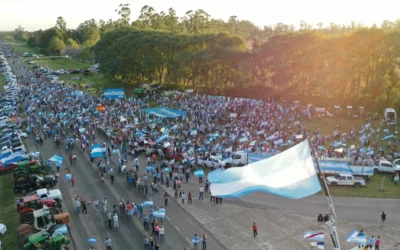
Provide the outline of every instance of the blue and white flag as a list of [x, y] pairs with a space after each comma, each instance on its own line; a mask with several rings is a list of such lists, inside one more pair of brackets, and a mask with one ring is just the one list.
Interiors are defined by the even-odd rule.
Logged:
[[210, 138], [214, 139], [218, 137], [220, 135], [218, 133], [214, 133], [210, 135]]
[[391, 135], [389, 135], [382, 138], [381, 140], [387, 140], [393, 138], [393, 134]]
[[51, 161], [56, 163], [56, 165], [60, 166], [62, 165], [63, 157], [56, 155], [55, 155], [49, 159]]
[[169, 139], [169, 135], [164, 135], [160, 137], [156, 140], [156, 143], [159, 143]]
[[40, 155], [40, 152], [31, 152], [32, 157], [36, 159], [38, 159]]
[[161, 209], [153, 211], [153, 216], [156, 218], [164, 218], [166, 213], [166, 210], [162, 208]]
[[105, 148], [103, 149], [100, 144], [96, 144], [92, 146], [91, 151], [91, 156], [92, 158], [103, 157], [103, 152], [105, 152]]
[[55, 231], [56, 231], [62, 234], [66, 234], [69, 233], [68, 229], [66, 225], [62, 225], [62, 226], [56, 229]]
[[3, 165], [4, 166], [5, 166], [12, 163], [17, 163], [19, 161], [23, 160], [28, 159], [28, 156], [23, 153], [19, 151], [20, 152], [16, 152], [0, 160]]
[[87, 240], [89, 241], [88, 242], [91, 244], [97, 243], [95, 242], [97, 241], [96, 238], [91, 238]]
[[112, 152], [112, 154], [118, 154], [120, 152], [119, 149], [113, 149]]
[[146, 166], [146, 171], [152, 172], [156, 172], [155, 168], [152, 166]]
[[72, 174], [66, 174], [64, 177], [66, 180], [71, 181], [72, 177]]
[[362, 232], [358, 232], [357, 230], [352, 230], [352, 232], [346, 237], [346, 241], [350, 243], [354, 243], [366, 245], [367, 243], [367, 238], [366, 234]]
[[152, 207], [153, 205], [153, 201], [151, 200], [147, 201], [146, 201], [140, 204], [142, 205], [139, 206], [144, 207]]
[[164, 167], [164, 172], [168, 173], [169, 171], [170, 173], [170, 170], [167, 166], [165, 169]]
[[198, 169], [200, 170], [195, 170], [194, 173], [195, 176], [198, 177], [203, 177], [205, 174], [203, 170], [204, 169]]
[[265, 192], [292, 199], [300, 199], [314, 194], [320, 191], [321, 187], [317, 176], [316, 171], [310, 151], [309, 145], [307, 139], [297, 145], [285, 151], [270, 158], [253, 163], [243, 167], [235, 167], [219, 171], [213, 171], [208, 174], [208, 179], [211, 183], [211, 188], [212, 196], [223, 198], [239, 198], [254, 192]]

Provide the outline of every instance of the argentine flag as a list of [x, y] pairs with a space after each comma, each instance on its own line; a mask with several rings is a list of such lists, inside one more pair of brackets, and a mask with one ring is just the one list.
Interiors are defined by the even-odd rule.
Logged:
[[324, 241], [324, 233], [320, 232], [312, 232], [308, 231], [303, 234], [303, 238], [307, 240], [320, 241]]
[[154, 211], [153, 212], [153, 216], [156, 218], [162, 218], [162, 220], [165, 216], [166, 210], [162, 208], [161, 209]]
[[254, 192], [264, 192], [292, 199], [300, 199], [314, 194], [320, 191], [321, 187], [317, 176], [316, 171], [310, 151], [309, 145], [307, 139], [297, 145], [285, 151], [270, 158], [249, 164], [243, 167], [234, 167], [226, 170], [214, 171], [208, 174], [208, 179], [211, 183], [211, 190], [212, 196], [223, 198], [239, 198]]
[[152, 207], [153, 205], [153, 201], [151, 200], [147, 201], [146, 201], [140, 204], [142, 205], [139, 206], [144, 207]]
[[56, 162], [57, 165], [60, 166], [62, 165], [63, 157], [57, 156], [59, 155], [55, 155], [49, 159], [50, 161], [55, 162]]
[[195, 170], [194, 173], [195, 176], [198, 177], [203, 177], [205, 174], [203, 170], [204, 169], [198, 169], [200, 170]]
[[91, 156], [92, 158], [103, 157], [103, 152], [105, 152], [105, 148], [103, 149], [100, 144], [96, 144], [92, 146], [91, 151]]
[[367, 244], [367, 238], [366, 234], [362, 232], [358, 232], [357, 230], [352, 230], [352, 232], [346, 237], [346, 241], [350, 243], [355, 243], [365, 245]]

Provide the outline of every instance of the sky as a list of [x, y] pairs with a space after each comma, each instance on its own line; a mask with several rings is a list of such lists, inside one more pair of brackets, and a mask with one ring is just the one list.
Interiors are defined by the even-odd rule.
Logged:
[[399, 6], [400, 8], [400, 0], [279, 0], [246, 0], [242, 1], [236, 0], [161, 0], [155, 1], [125, 0], [9, 0], [0, 0], [0, 30], [13, 30], [19, 25], [30, 31], [49, 28], [55, 25], [58, 16], [62, 16], [66, 20], [68, 28], [75, 28], [81, 23], [89, 19], [117, 19], [116, 9], [120, 3], [131, 3], [132, 20], [137, 18], [143, 5], [150, 5], [158, 11], [166, 11], [172, 6], [179, 16], [183, 16], [187, 10], [203, 9], [216, 19], [228, 20], [230, 16], [236, 16], [242, 20], [249, 20], [261, 28], [265, 25], [273, 25], [280, 22], [287, 24], [292, 24], [298, 27], [299, 22], [303, 20], [314, 25], [321, 21], [327, 25], [331, 22], [348, 25], [353, 20], [369, 26], [375, 24], [380, 25], [384, 19], [393, 21], [400, 18]]

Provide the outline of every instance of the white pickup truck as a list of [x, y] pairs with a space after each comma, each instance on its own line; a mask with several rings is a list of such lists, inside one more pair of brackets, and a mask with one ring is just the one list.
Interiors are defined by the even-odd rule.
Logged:
[[206, 158], [202, 156], [197, 157], [197, 161], [198, 165], [210, 168], [214, 167], [215, 168], [224, 168], [227, 164], [231, 164], [232, 162], [231, 157], [229, 160], [229, 158], [225, 160], [221, 160], [216, 156], [209, 156]]
[[338, 174], [335, 176], [330, 176], [326, 178], [327, 184], [333, 186], [339, 186], [337, 185], [344, 186], [353, 186], [357, 188], [366, 185], [365, 179], [361, 177], [354, 177], [353, 175], [349, 174]]
[[63, 199], [62, 195], [60, 190], [58, 189], [49, 190], [45, 188], [41, 188], [43, 189], [39, 189], [27, 195], [31, 195], [36, 194], [39, 200], [54, 200], [59, 201]]

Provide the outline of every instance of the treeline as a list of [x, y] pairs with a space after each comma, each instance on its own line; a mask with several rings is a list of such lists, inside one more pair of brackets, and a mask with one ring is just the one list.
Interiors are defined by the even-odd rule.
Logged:
[[384, 21], [379, 28], [375, 25], [370, 28], [354, 22], [349, 25], [327, 24], [319, 23], [315, 26], [301, 20], [297, 31], [294, 26], [281, 23], [271, 26], [257, 27], [250, 22], [233, 16], [227, 21], [212, 18], [205, 10], [188, 11], [183, 17], [178, 17], [172, 7], [166, 12], [158, 12], [149, 6], [144, 6], [137, 20], [130, 20], [131, 11], [129, 4], [121, 4], [117, 10], [119, 16], [118, 20], [97, 21], [93, 19], [83, 22], [75, 29], [68, 29], [66, 22], [62, 17], [58, 18], [55, 26], [49, 29], [27, 32], [21, 27], [10, 33], [3, 33], [1, 36], [27, 42], [30, 46], [39, 48], [42, 54], [56, 54], [67, 55], [84, 60], [97, 60], [100, 64], [100, 71], [106, 75], [127, 83], [155, 82], [204, 88], [239, 96], [263, 98], [271, 95], [282, 96], [294, 95], [296, 100], [303, 96], [305, 101], [312, 99], [346, 104], [357, 103], [380, 105], [398, 105], [400, 89], [398, 64], [400, 39], [400, 19], [394, 22]]
[[400, 54], [400, 32], [373, 28], [360, 29], [349, 34], [338, 36], [329, 36], [319, 32], [309, 31], [283, 34], [271, 37], [266, 42], [256, 45], [252, 52], [246, 49], [243, 38], [222, 33], [216, 34], [198, 34], [192, 35], [131, 28], [122, 28], [106, 33], [94, 48], [96, 59], [101, 62], [101, 72], [126, 82], [153, 82], [177, 84], [218, 89], [237, 88], [239, 96], [245, 94], [243, 89], [249, 88], [249, 96], [265, 97], [272, 92], [308, 97], [332, 98], [336, 101], [345, 100], [346, 104], [354, 103], [395, 104], [399, 98], [400, 84], [398, 62]]

